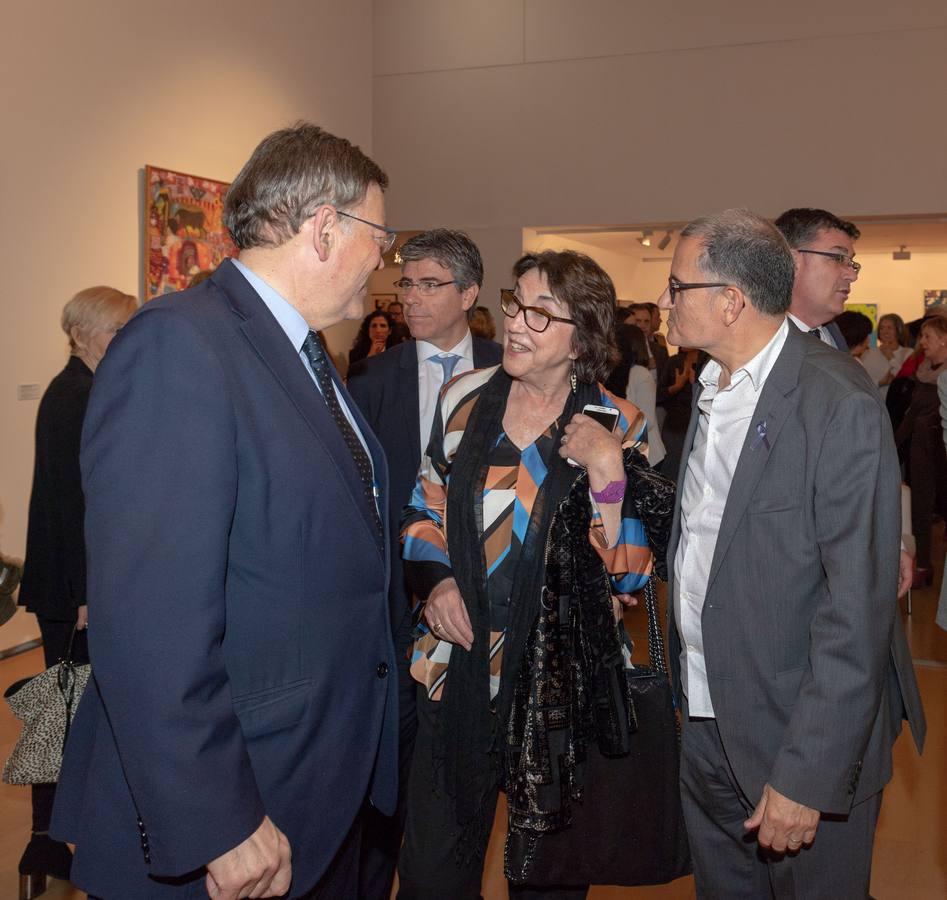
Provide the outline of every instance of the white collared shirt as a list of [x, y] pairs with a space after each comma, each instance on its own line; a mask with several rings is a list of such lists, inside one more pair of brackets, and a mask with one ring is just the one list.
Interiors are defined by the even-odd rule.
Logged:
[[734, 372], [726, 388], [717, 389], [722, 367], [711, 359], [698, 376], [703, 389], [698, 400], [698, 424], [682, 487], [680, 538], [674, 562], [674, 570], [678, 586], [675, 617], [682, 644], [680, 661], [683, 687], [690, 716], [714, 717], [707, 676], [703, 645], [701, 619], [711, 566], [730, 487], [763, 386], [785, 343], [789, 326], [785, 320], [767, 345], [749, 362]]
[[441, 350], [432, 343], [421, 340], [415, 342], [418, 360], [418, 387], [420, 442], [422, 456], [427, 449], [439, 395], [444, 381], [444, 370], [440, 364], [432, 362], [431, 358], [437, 356], [455, 355], [460, 357], [454, 369], [453, 376], [470, 371], [474, 368], [473, 361], [472, 336], [469, 329], [465, 335], [454, 347], [446, 351]]
[[791, 313], [787, 313], [787, 318], [793, 322], [803, 333], [810, 333], [814, 330], [817, 331], [819, 339], [828, 346], [834, 349], [848, 349], [838, 347], [836, 343], [828, 329], [825, 325], [817, 326], [810, 326], [799, 318]]

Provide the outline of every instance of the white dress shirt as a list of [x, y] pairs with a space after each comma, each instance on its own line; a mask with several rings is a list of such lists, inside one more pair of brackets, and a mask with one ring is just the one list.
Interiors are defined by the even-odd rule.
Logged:
[[431, 361], [434, 356], [457, 355], [459, 359], [454, 369], [452, 377], [474, 369], [473, 360], [472, 336], [468, 329], [464, 337], [450, 350], [443, 351], [430, 342], [420, 340], [416, 342], [418, 361], [418, 375], [420, 444], [423, 456], [427, 448], [440, 392], [444, 382], [444, 370], [440, 364]]
[[810, 326], [799, 318], [791, 313], [787, 313], [787, 318], [793, 322], [803, 333], [809, 333], [815, 330], [819, 338], [822, 342], [835, 349], [846, 350], [847, 348], [838, 346], [832, 336], [828, 329], [825, 325], [819, 326]]
[[768, 344], [749, 362], [734, 372], [726, 388], [717, 389], [722, 367], [711, 359], [699, 375], [702, 390], [698, 403], [698, 424], [682, 487], [680, 538], [674, 562], [674, 570], [678, 585], [675, 619], [683, 645], [680, 658], [682, 681], [690, 716], [714, 717], [708, 682], [703, 647], [701, 618], [712, 561], [729, 490], [764, 383], [783, 347], [788, 333], [788, 323], [784, 321]]

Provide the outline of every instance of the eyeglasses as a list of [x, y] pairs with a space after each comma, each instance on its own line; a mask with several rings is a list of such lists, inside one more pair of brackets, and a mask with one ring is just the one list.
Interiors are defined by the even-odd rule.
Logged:
[[556, 316], [539, 307], [523, 305], [512, 289], [500, 289], [500, 303], [502, 312], [509, 318], [515, 318], [522, 311], [524, 315], [524, 322], [529, 329], [538, 333], [544, 332], [552, 321], [576, 325], [576, 321], [570, 318]]
[[405, 292], [415, 289], [423, 296], [430, 296], [439, 288], [445, 286], [459, 283], [455, 280], [438, 282], [432, 279], [423, 279], [417, 282], [404, 278], [393, 283], [394, 286]]
[[336, 209], [338, 215], [366, 224], [384, 233], [384, 237], [373, 236], [373, 238], [379, 245], [383, 254], [390, 250], [398, 236], [398, 232], [394, 230], [378, 224]]
[[799, 249], [798, 252], [807, 254], [823, 256], [832, 259], [839, 265], [850, 267], [856, 274], [861, 271], [862, 265], [844, 254], [840, 253], [810, 249]]
[[728, 287], [729, 283], [683, 283], [673, 276], [668, 277], [668, 289], [670, 296], [671, 304], [675, 303], [676, 295], [684, 291], [695, 289], [722, 287]]

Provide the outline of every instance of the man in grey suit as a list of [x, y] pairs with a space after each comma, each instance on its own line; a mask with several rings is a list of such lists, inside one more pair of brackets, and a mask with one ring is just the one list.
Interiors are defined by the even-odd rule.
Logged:
[[[802, 207], [786, 210], [774, 222], [789, 244], [795, 270], [792, 297], [787, 317], [801, 330], [810, 332], [828, 346], [847, 352], [846, 342], [834, 320], [843, 311], [852, 286], [859, 276], [861, 264], [855, 260], [855, 242], [862, 236], [856, 225], [823, 209]], [[911, 585], [914, 571], [914, 560], [902, 544], [900, 560], [899, 598], [906, 594]]]
[[793, 260], [785, 240], [771, 224], [747, 211], [733, 210], [692, 223], [683, 230], [660, 306], [669, 312], [669, 341], [707, 351], [712, 359], [700, 374], [679, 478], [680, 492], [670, 544], [672, 616], [669, 645], [674, 685], [684, 711], [681, 778], [682, 797], [700, 897], [864, 898], [868, 891], [873, 837], [883, 789], [891, 774], [891, 748], [906, 714], [920, 750], [924, 734], [923, 714], [897, 609], [900, 477], [887, 413], [866, 373], [851, 359], [798, 330], [786, 317], [792, 294]]

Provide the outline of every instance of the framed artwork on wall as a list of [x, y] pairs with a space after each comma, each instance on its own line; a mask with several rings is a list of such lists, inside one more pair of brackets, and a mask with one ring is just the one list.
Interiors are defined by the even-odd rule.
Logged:
[[375, 311], [387, 311], [388, 305], [398, 299], [398, 295], [395, 293], [375, 293], [371, 295], [374, 302], [373, 307]]
[[947, 307], [947, 290], [925, 290], [924, 295], [924, 314], [935, 307]]
[[145, 301], [186, 288], [193, 277], [201, 272], [215, 269], [224, 258], [237, 255], [237, 251], [223, 225], [223, 200], [229, 184], [215, 180], [145, 165], [145, 248], [144, 257]]

